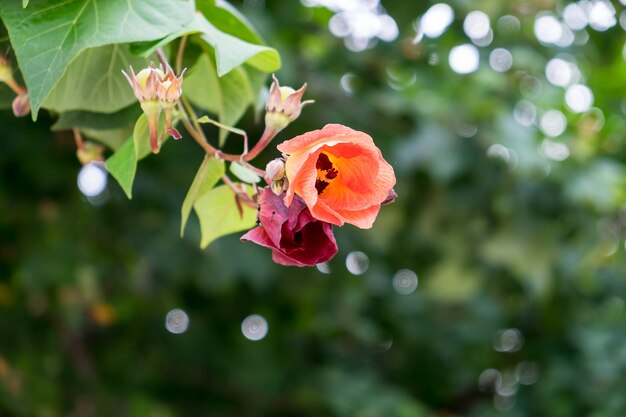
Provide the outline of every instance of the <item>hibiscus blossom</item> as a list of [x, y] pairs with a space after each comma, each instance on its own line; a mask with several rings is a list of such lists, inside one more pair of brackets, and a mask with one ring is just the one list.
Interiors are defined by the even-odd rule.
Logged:
[[295, 200], [295, 196], [300, 196], [316, 219], [339, 226], [348, 223], [364, 229], [371, 228], [383, 202], [388, 199], [396, 181], [393, 169], [383, 158], [381, 152], [368, 134], [337, 124], [328, 124], [323, 129], [305, 133], [278, 145], [278, 149], [288, 156], [286, 160], [286, 174], [289, 184], [285, 198], [285, 204], [289, 207]]

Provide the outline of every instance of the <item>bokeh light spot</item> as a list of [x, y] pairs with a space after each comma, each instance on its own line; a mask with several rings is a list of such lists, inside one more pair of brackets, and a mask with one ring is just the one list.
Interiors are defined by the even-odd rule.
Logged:
[[392, 285], [394, 289], [398, 294], [407, 295], [413, 293], [416, 289], [418, 285], [418, 278], [416, 274], [412, 271], [408, 269], [400, 269], [394, 276], [392, 280]]
[[100, 163], [92, 162], [83, 166], [78, 174], [77, 183], [79, 189], [86, 197], [94, 197], [100, 195], [105, 189], [107, 185], [107, 179], [108, 181], [107, 173]]
[[553, 14], [541, 14], [536, 17], [534, 25], [534, 31], [535, 35], [540, 42], [548, 44], [555, 44], [560, 40], [563, 34], [563, 27]]
[[565, 97], [565, 101], [568, 108], [572, 111], [576, 113], [580, 113], [588, 111], [592, 106], [594, 101], [594, 97], [592, 92], [587, 86], [580, 84], [576, 84], [571, 86], [566, 90]]
[[267, 321], [262, 315], [254, 314], [249, 316], [244, 319], [241, 325], [241, 330], [243, 335], [248, 339], [254, 341], [258, 341], [266, 337], [269, 330], [269, 326]]
[[358, 251], [353, 251], [348, 254], [346, 258], [346, 267], [351, 274], [356, 275], [361, 275], [366, 272], [369, 267], [369, 257], [365, 253]]
[[419, 22], [419, 29], [424, 35], [430, 38], [437, 38], [443, 34], [454, 19], [454, 10], [447, 4], [441, 2], [430, 7], [422, 17]]
[[542, 116], [540, 122], [540, 128], [543, 133], [548, 136], [552, 137], [556, 137], [562, 134], [565, 130], [567, 125], [567, 121], [565, 115], [561, 112], [557, 110], [547, 110]]
[[514, 108], [513, 115], [516, 122], [522, 126], [526, 127], [530, 127], [535, 123], [537, 115], [537, 109], [533, 103], [527, 100], [522, 100], [517, 102]]
[[489, 34], [490, 30], [490, 23], [489, 16], [485, 13], [481, 11], [471, 11], [466, 17], [463, 24], [463, 29], [467, 36], [471, 39], [478, 39], [485, 38]]
[[449, 65], [453, 71], [459, 74], [468, 74], [477, 70], [479, 66], [479, 54], [478, 50], [474, 45], [468, 44], [463, 44], [452, 48], [449, 55]]
[[519, 351], [522, 347], [524, 343], [524, 339], [522, 333], [518, 329], [514, 328], [509, 328], [507, 329], [503, 329], [498, 331], [495, 336], [493, 346], [495, 351], [502, 352], [514, 352]]
[[541, 150], [545, 156], [555, 161], [562, 161], [568, 158], [570, 154], [569, 147], [565, 144], [560, 142], [556, 142], [548, 139], [544, 139], [541, 145]]
[[507, 49], [501, 48], [496, 48], [490, 53], [489, 57], [489, 61], [490, 65], [495, 71], [500, 72], [504, 72], [508, 71], [511, 67], [513, 62], [513, 58], [511, 53]]
[[166, 329], [170, 332], [175, 334], [179, 334], [183, 333], [188, 329], [189, 323], [189, 318], [186, 312], [181, 309], [176, 308], [172, 310], [166, 315], [165, 324]]

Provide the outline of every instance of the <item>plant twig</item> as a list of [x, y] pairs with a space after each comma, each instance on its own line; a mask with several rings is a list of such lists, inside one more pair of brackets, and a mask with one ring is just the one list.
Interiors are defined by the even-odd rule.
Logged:
[[72, 129], [77, 149], [82, 151], [83, 149], [84, 151], [85, 145], [82, 136], [80, 133], [79, 129], [75, 128]]
[[180, 72], [182, 68], [182, 63], [184, 52], [186, 46], [187, 40], [187, 35], [185, 35], [181, 38], [180, 42], [176, 57], [175, 66], [176, 73], [180, 73]]
[[169, 63], [166, 57], [162, 48], [157, 48], [156, 53], [156, 54], [160, 61], [165, 71], [169, 66]]

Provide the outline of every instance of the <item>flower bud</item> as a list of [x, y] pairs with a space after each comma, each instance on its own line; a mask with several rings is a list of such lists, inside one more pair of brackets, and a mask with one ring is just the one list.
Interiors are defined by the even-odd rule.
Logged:
[[174, 139], [179, 139], [183, 136], [173, 127], [172, 116], [172, 111], [178, 102], [182, 94], [182, 87], [184, 69], [178, 77], [176, 77], [171, 67], [167, 66], [166, 72], [151, 63], [150, 67], [144, 69], [135, 75], [131, 66], [130, 69], [130, 77], [126, 72], [122, 71], [132, 88], [136, 97], [139, 101], [143, 111], [148, 118], [150, 133], [150, 140], [153, 153], [159, 153], [159, 145], [157, 136], [158, 124], [158, 120], [161, 110], [164, 110], [165, 116], [165, 128], [167, 133], [171, 135]]
[[178, 77], [176, 77], [171, 67], [168, 66], [165, 74], [159, 80], [157, 87], [157, 93], [159, 101], [164, 109], [173, 108], [179, 100], [182, 94], [182, 88], [183, 76], [186, 70], [185, 68]]
[[267, 164], [266, 169], [266, 174], [270, 182], [280, 180], [284, 178], [285, 172], [285, 162], [281, 159], [274, 159]]
[[12, 69], [9, 63], [6, 58], [2, 55], [0, 53], [0, 82], [9, 83], [13, 81]]
[[306, 83], [297, 91], [290, 87], [280, 86], [277, 78], [273, 75], [273, 80], [266, 106], [266, 111], [265, 120], [266, 126], [278, 131], [282, 130], [291, 122], [298, 118], [301, 112], [302, 107], [315, 101], [309, 100], [302, 102], [302, 97], [307, 87]]
[[29, 114], [31, 109], [28, 95], [29, 94], [25, 91], [16, 96], [12, 103], [12, 108], [13, 112], [16, 117], [21, 117], [25, 116]]
[[281, 159], [274, 159], [267, 164], [266, 169], [266, 181], [270, 186], [271, 189], [274, 194], [279, 195], [287, 189], [288, 184], [286, 176], [285, 166], [285, 162]]
[[104, 159], [103, 155], [104, 147], [96, 144], [92, 142], [85, 142], [83, 146], [79, 147], [77, 150], [77, 157], [81, 164], [85, 165], [91, 162], [96, 161], [103, 161]]

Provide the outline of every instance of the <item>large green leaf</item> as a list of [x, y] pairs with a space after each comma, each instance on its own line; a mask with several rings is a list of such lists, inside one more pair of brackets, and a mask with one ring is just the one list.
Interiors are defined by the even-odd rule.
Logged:
[[[137, 121], [132, 136], [104, 163], [107, 169], [118, 182], [128, 197], [132, 199], [132, 187], [136, 173], [138, 161], [148, 156], [151, 152], [149, 141], [149, 133], [147, 120], [146, 116], [142, 114]], [[163, 128], [162, 119], [159, 128], [159, 135], [161, 135]]]
[[[257, 214], [257, 210], [242, 205], [243, 215], [240, 215], [233, 192], [226, 184], [215, 188], [199, 197], [194, 205], [194, 209], [200, 221], [201, 231], [202, 236], [201, 243], [201, 247], [205, 248], [213, 241], [222, 236], [232, 233], [249, 229], [255, 225]], [[248, 187], [248, 194], [252, 194], [252, 188]]]
[[131, 136], [114, 154], [105, 161], [105, 165], [108, 171], [118, 182], [130, 200], [132, 197], [132, 186], [137, 168], [137, 160], [135, 154], [135, 150], [133, 138]]
[[266, 87], [265, 88], [265, 83], [268, 77], [267, 73], [265, 73], [247, 65], [244, 65], [244, 69], [245, 69], [248, 76], [253, 94], [253, 105], [255, 112], [255, 118], [257, 119], [257, 123], [260, 115], [265, 106], [265, 95], [263, 91]]
[[105, 130], [100, 130], [85, 128], [81, 128], [80, 131], [83, 136], [89, 139], [94, 139], [111, 149], [118, 150], [126, 141], [129, 136], [132, 135], [133, 129], [133, 125], [128, 127]]
[[84, 50], [74, 59], [65, 73], [50, 93], [42, 105], [42, 107], [59, 112], [78, 110], [105, 113], [115, 112], [128, 106], [136, 101], [133, 91], [127, 80], [121, 73], [121, 69], [127, 70], [132, 65], [136, 70], [145, 67], [150, 63], [148, 59], [131, 55], [126, 44], [115, 44]]
[[216, 57], [218, 75], [222, 76], [241, 64], [246, 63], [265, 72], [273, 72], [278, 70], [281, 65], [280, 57], [277, 51], [272, 48], [247, 42], [236, 37], [222, 32], [206, 20], [206, 23], [201, 34], [201, 38], [214, 48]]
[[88, 138], [95, 139], [112, 149], [117, 150], [133, 132], [135, 123], [137, 119], [142, 113], [139, 105], [135, 104], [114, 113], [101, 113], [82, 111], [71, 111], [62, 113], [57, 121], [52, 127], [52, 131], [66, 130], [76, 128], [80, 129], [81, 133]]
[[[243, 68], [237, 68], [220, 78], [217, 74], [215, 65], [207, 54], [202, 54], [185, 81], [185, 93], [189, 100], [197, 106], [217, 116], [220, 123], [230, 126], [235, 125], [245, 112], [248, 106], [255, 104], [256, 96], [252, 90], [250, 82], [246, 72]], [[220, 144], [222, 144], [228, 134], [223, 128], [220, 132]]]
[[181, 238], [184, 234], [184, 230], [190, 213], [194, 204], [199, 197], [208, 192], [215, 186], [225, 171], [224, 165], [224, 161], [215, 159], [212, 155], [206, 155], [193, 181], [181, 208]]
[[214, 1], [212, 0], [197, 0], [196, 5], [197, 9], [218, 29], [223, 32], [229, 34], [247, 42], [255, 44], [263, 44], [265, 43], [261, 37], [256, 31], [250, 22], [234, 7], [228, 2], [221, 0]]
[[52, 127], [53, 131], [65, 130], [75, 128], [85, 128], [99, 130], [107, 130], [121, 128], [131, 125], [135, 122], [142, 113], [139, 105], [133, 105], [113, 113], [103, 113], [84, 111], [70, 111], [62, 113], [59, 118]]
[[209, 45], [214, 48], [218, 76], [223, 76], [242, 64], [247, 63], [263, 72], [273, 72], [279, 69], [281, 65], [280, 57], [277, 51], [270, 47], [249, 42], [232, 35], [223, 32], [210, 22], [201, 14], [195, 14], [194, 19], [185, 27], [156, 42], [137, 47], [133, 52], [140, 53], [146, 56], [152, 53], [158, 48], [183, 35], [198, 34]]
[[35, 119], [39, 109], [46, 98], [65, 72], [69, 64], [85, 49], [111, 44], [146, 41], [163, 38], [185, 26], [191, 21], [194, 15], [194, 5], [193, 1], [177, 0], [138, 0], [116, 1], [76, 0], [41, 0], [29, 5], [25, 10], [17, 0], [0, 0], [0, 14], [8, 30], [12, 46], [15, 51], [18, 62], [28, 88], [33, 117]]

